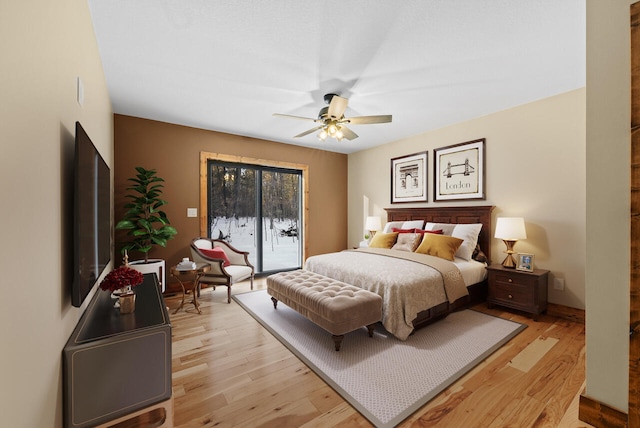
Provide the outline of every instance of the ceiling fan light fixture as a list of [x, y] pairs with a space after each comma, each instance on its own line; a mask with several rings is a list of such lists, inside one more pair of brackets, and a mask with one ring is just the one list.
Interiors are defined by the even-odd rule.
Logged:
[[323, 142], [329, 137], [340, 141], [344, 139], [353, 140], [359, 136], [348, 127], [343, 125], [347, 124], [362, 125], [367, 124], [388, 123], [392, 121], [392, 115], [386, 115], [363, 116], [351, 117], [345, 117], [344, 113], [347, 109], [348, 99], [342, 97], [335, 94], [325, 94], [325, 100], [329, 105], [321, 109], [316, 119], [306, 117], [284, 114], [274, 113], [274, 116], [285, 117], [315, 122], [317, 126], [294, 136], [294, 138], [303, 137], [318, 131], [317, 137]]

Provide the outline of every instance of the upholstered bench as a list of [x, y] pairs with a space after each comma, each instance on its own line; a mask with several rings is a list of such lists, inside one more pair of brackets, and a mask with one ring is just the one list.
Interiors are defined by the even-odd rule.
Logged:
[[382, 319], [382, 298], [375, 293], [311, 272], [303, 270], [289, 271], [267, 276], [267, 289], [276, 310], [278, 301], [282, 302], [332, 334], [336, 351], [339, 351], [344, 334], [365, 326], [368, 330], [369, 337], [373, 337], [373, 325]]

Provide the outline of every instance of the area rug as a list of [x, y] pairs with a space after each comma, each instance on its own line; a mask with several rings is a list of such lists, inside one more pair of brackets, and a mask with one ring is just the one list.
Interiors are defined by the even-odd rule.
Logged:
[[471, 310], [465, 310], [453, 313], [442, 320], [417, 331], [404, 342], [397, 339], [377, 324], [373, 338], [369, 338], [365, 328], [346, 334], [339, 352], [335, 351], [331, 335], [281, 302], [275, 310], [266, 289], [232, 296], [232, 298], [376, 427], [391, 427], [397, 425], [524, 329], [525, 325]]

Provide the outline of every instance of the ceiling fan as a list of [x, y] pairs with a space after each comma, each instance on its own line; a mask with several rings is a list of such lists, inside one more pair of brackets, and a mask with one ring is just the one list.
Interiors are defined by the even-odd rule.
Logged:
[[275, 113], [273, 115], [279, 117], [291, 118], [316, 122], [320, 125], [294, 136], [294, 138], [303, 137], [316, 131], [320, 131], [317, 137], [324, 141], [327, 137], [332, 137], [339, 141], [345, 138], [351, 141], [359, 136], [345, 125], [352, 124], [354, 125], [365, 124], [388, 123], [392, 121], [392, 115], [361, 116], [348, 118], [343, 116], [348, 104], [348, 99], [344, 98], [332, 93], [324, 95], [324, 101], [329, 105], [321, 109], [316, 119], [299, 116]]

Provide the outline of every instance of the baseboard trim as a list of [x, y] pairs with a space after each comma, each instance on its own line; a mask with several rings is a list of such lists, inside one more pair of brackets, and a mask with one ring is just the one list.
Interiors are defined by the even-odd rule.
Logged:
[[548, 303], [547, 308], [547, 314], [560, 318], [583, 324], [585, 324], [585, 310], [573, 308], [566, 306], [552, 303]]
[[596, 427], [619, 428], [627, 428], [628, 415], [620, 410], [611, 407], [603, 403], [588, 397], [582, 394], [579, 401], [579, 412], [578, 419]]

